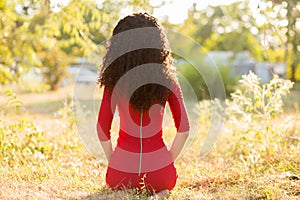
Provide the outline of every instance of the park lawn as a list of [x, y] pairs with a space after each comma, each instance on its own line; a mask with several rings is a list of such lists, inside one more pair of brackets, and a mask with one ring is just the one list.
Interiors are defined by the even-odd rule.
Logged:
[[[48, 92], [37, 94], [20, 93], [19, 97], [22, 101], [25, 109], [21, 114], [13, 111], [1, 114], [0, 119], [5, 131], [2, 136], [0, 157], [1, 161], [0, 170], [0, 199], [120, 199], [119, 195], [105, 186], [105, 176], [106, 166], [98, 162], [88, 153], [80, 142], [73, 124], [72, 115], [62, 117], [57, 114], [58, 110], [70, 106], [63, 103], [72, 96], [72, 86], [55, 92]], [[182, 158], [176, 161], [176, 167], [179, 175], [177, 185], [167, 199], [300, 199], [300, 113], [295, 110], [299, 104], [294, 104], [290, 98], [287, 107], [296, 106], [286, 113], [279, 116], [273, 121], [274, 126], [281, 130], [285, 126], [281, 124], [288, 118], [290, 125], [282, 136], [282, 140], [277, 149], [262, 156], [245, 161], [240, 155], [243, 146], [234, 145], [236, 140], [233, 132], [238, 130], [229, 123], [225, 124], [222, 136], [213, 151], [202, 160], [199, 155], [204, 137], [210, 125], [208, 122], [202, 125], [197, 136]], [[147, 199], [146, 195], [139, 195], [131, 191], [126, 195], [125, 199]], [[172, 138], [175, 129], [171, 129], [164, 132], [166, 138]], [[295, 98], [299, 97], [299, 91], [293, 91], [291, 97]]]

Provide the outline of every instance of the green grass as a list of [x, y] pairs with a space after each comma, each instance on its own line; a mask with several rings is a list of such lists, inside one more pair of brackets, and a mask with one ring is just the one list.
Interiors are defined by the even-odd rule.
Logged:
[[[53, 114], [63, 107], [64, 100], [72, 95], [72, 88], [65, 91], [49, 92], [42, 94], [22, 94], [18, 96], [24, 103], [25, 111], [21, 114], [13, 112], [4, 114], [0, 116], [0, 168], [0, 199], [119, 199], [120, 195], [105, 186], [105, 176], [106, 166], [96, 161], [83, 147], [72, 124], [73, 122], [71, 116], [58, 117]], [[244, 159], [240, 158], [245, 147], [237, 139], [236, 135], [244, 133], [241, 127], [237, 127], [226, 121], [223, 134], [214, 150], [205, 159], [200, 159], [199, 155], [203, 139], [210, 125], [209, 122], [202, 124], [197, 136], [182, 158], [176, 161], [176, 167], [179, 175], [177, 185], [168, 198], [169, 199], [300, 199], [300, 180], [296, 178], [300, 176], [300, 112], [292, 112], [292, 107], [289, 112], [283, 114], [272, 120], [272, 126], [274, 130], [282, 133], [278, 141], [272, 144], [272, 150], [261, 153], [258, 160]], [[124, 199], [147, 199], [146, 195], [137, 195], [134, 191], [130, 191]], [[296, 95], [287, 100], [286, 109], [293, 105], [299, 95], [298, 91], [293, 91], [291, 95]], [[261, 144], [258, 139], [251, 143], [254, 150]], [[174, 129], [165, 132], [166, 138], [172, 138]], [[247, 148], [245, 152], [251, 152]], [[21, 123], [24, 118], [28, 119]]]
[[294, 85], [293, 90], [296, 91], [300, 91], [300, 81], [296, 81], [298, 82], [294, 82]]

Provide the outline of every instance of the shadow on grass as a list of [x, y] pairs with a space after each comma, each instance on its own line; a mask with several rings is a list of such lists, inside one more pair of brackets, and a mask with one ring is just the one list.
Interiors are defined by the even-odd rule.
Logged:
[[157, 197], [149, 195], [145, 193], [139, 193], [135, 190], [134, 189], [130, 190], [122, 191], [124, 190], [119, 191], [115, 191], [111, 189], [104, 186], [103, 188], [96, 192], [82, 197], [78, 199], [83, 200], [97, 200], [101, 199], [110, 200], [117, 200], [115, 199], [122, 200], [143, 200], [154, 199], [158, 199]]
[[100, 191], [97, 191], [86, 196], [82, 196], [79, 198], [77, 199], [84, 200], [110, 200], [121, 199], [125, 199], [125, 197], [121, 197], [117, 192], [112, 190], [109, 188], [105, 186], [103, 186], [103, 187], [98, 190]]

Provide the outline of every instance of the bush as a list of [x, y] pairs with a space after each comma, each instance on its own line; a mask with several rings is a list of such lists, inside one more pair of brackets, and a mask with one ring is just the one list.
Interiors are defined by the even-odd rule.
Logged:
[[232, 95], [232, 101], [227, 101], [227, 115], [231, 125], [231, 131], [234, 139], [231, 142], [230, 152], [235, 156], [237, 155], [250, 169], [259, 170], [257, 167], [268, 158], [272, 157], [286, 146], [285, 135], [292, 126], [292, 124], [288, 121], [279, 125], [273, 121], [276, 116], [283, 111], [283, 99], [293, 86], [292, 82], [288, 80], [280, 79], [276, 74], [270, 82], [263, 85], [260, 85], [258, 77], [254, 73], [250, 72], [248, 75], [244, 75], [239, 82], [241, 85], [241, 89], [235, 91]]
[[[230, 70], [231, 70], [229, 66], [219, 66], [217, 69], [213, 66], [209, 66], [212, 64], [199, 63], [199, 66], [201, 66], [200, 74], [198, 70], [191, 64], [186, 62], [181, 62], [177, 65], [179, 74], [186, 79], [193, 89], [193, 91], [189, 91], [195, 93], [199, 101], [205, 99], [212, 99], [212, 95], [209, 92], [209, 90], [213, 90], [218, 94], [220, 94], [222, 88], [216, 87], [216, 83], [221, 77], [224, 87], [226, 96], [229, 96], [234, 90], [237, 84], [237, 79], [230, 74]], [[184, 88], [184, 84], [180, 84], [183, 86], [183, 91], [188, 91], [188, 88]], [[209, 83], [205, 82], [205, 80], [203, 76], [207, 76], [206, 80], [211, 82]], [[215, 88], [208, 88], [208, 85], [210, 85]], [[216, 74], [218, 70], [219, 74]]]
[[0, 64], [0, 84], [4, 85], [15, 81], [17, 80], [16, 76], [13, 75], [15, 74], [12, 74], [8, 67], [4, 65]]
[[4, 103], [0, 104], [0, 113], [5, 113], [13, 111], [20, 112], [22, 110], [23, 106], [23, 104], [21, 100], [17, 97], [15, 93], [14, 93], [10, 90], [7, 89], [6, 91], [5, 89], [6, 97], [4, 97]]
[[[261, 85], [258, 78], [254, 73], [250, 72], [248, 75], [244, 75], [240, 81], [240, 88], [231, 94], [232, 99], [225, 101], [226, 107], [223, 102], [217, 99], [208, 101], [204, 100], [199, 103], [200, 120], [204, 127], [208, 122], [225, 115], [227, 120], [223, 130], [228, 134], [223, 136], [222, 140], [222, 153], [234, 160], [241, 160], [249, 173], [256, 173], [267, 168], [281, 156], [287, 153], [291, 155], [291, 161], [279, 161], [282, 162], [290, 162], [289, 168], [297, 168], [297, 161], [293, 161], [294, 159], [292, 155], [297, 155], [297, 146], [299, 142], [296, 129], [297, 125], [297, 120], [287, 116], [283, 121], [278, 115], [283, 112], [283, 99], [290, 91], [293, 86], [292, 81], [281, 79], [275, 75], [272, 80], [268, 83]], [[211, 135], [206, 137], [213, 138], [212, 142], [216, 142], [218, 135]], [[202, 147], [204, 150], [206, 142]], [[209, 124], [210, 127], [216, 124]]]
[[293, 87], [293, 83], [291, 81], [282, 79], [275, 75], [273, 79], [268, 83], [261, 86], [259, 82], [259, 78], [253, 73], [251, 72], [247, 75], [243, 75], [241, 80], [239, 81], [241, 88], [237, 90], [231, 94], [232, 100], [230, 107], [233, 114], [237, 114], [245, 119], [247, 119], [250, 123], [254, 120], [262, 120], [269, 125], [271, 119], [275, 117], [279, 113], [283, 112], [283, 98], [289, 93], [291, 88]]
[[19, 165], [23, 165], [25, 162], [38, 163], [39, 160], [51, 157], [54, 149], [54, 145], [52, 143], [48, 143], [45, 139], [44, 133], [37, 128], [32, 122], [26, 120], [22, 120], [18, 122], [10, 124], [4, 124], [0, 119], [0, 160], [2, 160], [3, 164], [8, 164], [11, 166], [15, 167]]

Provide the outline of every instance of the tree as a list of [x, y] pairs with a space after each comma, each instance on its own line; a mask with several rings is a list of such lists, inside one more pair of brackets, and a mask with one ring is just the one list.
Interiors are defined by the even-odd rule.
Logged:
[[253, 57], [258, 60], [262, 60], [262, 52], [258, 38], [255, 34], [256, 25], [255, 18], [251, 15], [251, 11], [247, 1], [241, 1], [228, 5], [214, 6], [210, 6], [203, 10], [197, 10], [197, 4], [194, 4], [193, 8], [189, 11], [188, 18], [185, 22], [182, 28], [183, 33], [186, 33], [192, 37], [198, 42], [204, 46], [207, 51], [215, 50], [240, 52], [241, 51], [249, 51]]
[[[34, 35], [28, 31], [30, 16], [25, 12], [23, 7], [21, 1], [13, 1], [1, 0], [0, 3], [0, 68], [0, 84], [5, 84], [9, 83], [13, 81], [17, 81], [20, 76], [23, 72], [28, 70], [29, 67], [38, 63], [36, 57], [36, 55], [32, 46], [32, 42], [34, 39]], [[17, 5], [19, 9], [16, 9]]]
[[[284, 60], [288, 65], [288, 69], [290, 73], [289, 77], [292, 81], [296, 81], [297, 69], [300, 64], [300, 46], [299, 48], [300, 40], [300, 25], [297, 26], [297, 21], [299, 24], [300, 16], [300, 2], [293, 0], [285, 0], [281, 1], [277, 0], [261, 0], [259, 7], [268, 24], [269, 25], [265, 25], [264, 30], [268, 29], [269, 34], [267, 35], [272, 36], [272, 40], [268, 45], [273, 49], [284, 49]], [[273, 41], [278, 41], [277, 43]]]
[[[121, 9], [125, 7], [131, 7], [133, 11], [146, 10], [153, 10], [149, 0], [144, 0], [142, 4], [138, 1], [134, 0], [120, 1], [105, 0], [101, 4], [97, 4], [96, 1], [71, 0], [68, 5], [64, 7], [57, 13], [50, 13], [47, 17], [46, 23], [41, 26], [42, 30], [41, 41], [37, 44], [41, 49], [40, 56], [43, 64], [46, 68], [44, 75], [46, 78], [46, 82], [51, 85], [51, 89], [57, 89], [60, 82], [66, 74], [66, 70], [64, 68], [77, 57], [87, 57], [92, 53], [97, 54], [99, 58], [101, 53], [99, 48], [99, 44], [109, 38], [113, 29], [120, 17]], [[46, 44], [44, 40], [48, 41]], [[46, 12], [42, 11], [41, 14]]]
[[52, 48], [48, 49], [46, 50], [48, 51], [41, 51], [39, 55], [44, 66], [47, 66], [42, 69], [42, 74], [44, 78], [44, 82], [49, 85], [51, 90], [55, 90], [59, 88], [60, 84], [66, 76], [67, 74], [67, 65], [71, 62], [68, 60], [68, 56], [58, 47], [54, 46]]
[[25, 71], [31, 67], [41, 67], [46, 83], [50, 84], [52, 90], [57, 89], [60, 82], [66, 74], [66, 66], [76, 58], [81, 57], [87, 57], [92, 53], [100, 55], [100, 44], [110, 37], [112, 30], [121, 15], [121, 10], [125, 7], [136, 12], [141, 12], [145, 11], [152, 12], [154, 7], [150, 4], [150, 0], [145, 0], [142, 2], [135, 0], [116, 1], [110, 0], [105, 0], [100, 3], [96, 1], [72, 0], [67, 5], [55, 10], [51, 7], [50, 0], [16, 0], [14, 1], [0, 0], [0, 79], [0, 83], [8, 83], [12, 81], [17, 81], [18, 77]]
[[[240, 1], [229, 5], [213, 6], [209, 6], [204, 10], [198, 10], [196, 4], [189, 10], [188, 17], [181, 28], [181, 32], [193, 38], [197, 42], [202, 45], [206, 52], [199, 50], [196, 52], [194, 48], [186, 48], [189, 53], [188, 55], [194, 55], [198, 69], [202, 74], [197, 73], [190, 64], [185, 63], [185, 65], [179, 69], [183, 69], [182, 73], [185, 77], [190, 82], [197, 94], [199, 99], [207, 98], [211, 96], [208, 89], [219, 92], [220, 88], [212, 88], [218, 80], [219, 73], [214, 72], [215, 67], [206, 54], [209, 51], [229, 51], [234, 52], [232, 59], [218, 63], [218, 71], [220, 74], [225, 87], [225, 91], [227, 95], [233, 91], [233, 89], [237, 82], [235, 78], [231, 76], [230, 65], [230, 61], [233, 61], [235, 54], [242, 51], [248, 51], [256, 60], [263, 60], [262, 51], [259, 39], [256, 33], [258, 31], [256, 27], [255, 18], [253, 17], [247, 1]], [[208, 87], [208, 82], [212, 83], [209, 89]]]
[[91, 52], [96, 51], [98, 47], [97, 45], [102, 42], [105, 38], [104, 34], [101, 31], [101, 13], [95, 2], [76, 0], [72, 0], [68, 5], [64, 7], [58, 12], [53, 12], [49, 5], [41, 8], [39, 13], [34, 16], [31, 25], [32, 30], [38, 39], [33, 44], [40, 59], [43, 74], [45, 82], [50, 85], [51, 90], [54, 90], [58, 88], [61, 82], [67, 74], [67, 70], [66, 67], [78, 57], [87, 57]]

